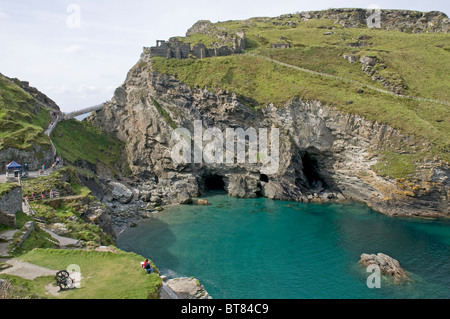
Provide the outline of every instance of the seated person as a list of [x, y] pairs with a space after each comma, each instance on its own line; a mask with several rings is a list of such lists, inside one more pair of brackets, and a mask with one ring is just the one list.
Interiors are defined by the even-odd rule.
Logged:
[[153, 268], [150, 263], [148, 259], [146, 259], [144, 263], [141, 263], [143, 268], [148, 272], [146, 273], [153, 273]]

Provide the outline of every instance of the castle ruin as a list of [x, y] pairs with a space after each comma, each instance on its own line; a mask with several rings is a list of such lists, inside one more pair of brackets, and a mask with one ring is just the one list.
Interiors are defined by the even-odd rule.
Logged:
[[213, 38], [217, 38], [217, 41], [212, 48], [208, 48], [204, 43], [197, 43], [191, 47], [191, 44], [180, 41], [176, 38], [172, 38], [168, 41], [160, 40], [156, 40], [156, 46], [150, 47], [144, 47], [144, 54], [148, 54], [151, 56], [158, 56], [167, 58], [184, 59], [191, 57], [195, 57], [201, 59], [208, 57], [225, 56], [244, 52], [246, 46], [245, 39], [245, 35], [243, 31], [239, 32], [235, 32], [216, 27], [210, 22], [210, 21], [204, 20], [196, 22], [193, 27], [188, 30], [187, 35], [196, 33], [207, 34]]

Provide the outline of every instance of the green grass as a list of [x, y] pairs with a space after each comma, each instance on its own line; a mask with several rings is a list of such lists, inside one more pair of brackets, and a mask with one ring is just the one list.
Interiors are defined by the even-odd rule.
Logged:
[[49, 193], [51, 189], [60, 193], [60, 196], [65, 196], [88, 195], [90, 190], [86, 187], [82, 186], [78, 176], [82, 172], [71, 166], [62, 168], [47, 176], [41, 176], [37, 178], [22, 180], [22, 193], [24, 197], [29, 196], [31, 197], [33, 192], [39, 197], [42, 191]]
[[0, 279], [6, 280], [11, 284], [4, 299], [46, 299], [46, 293], [45, 286], [55, 280], [54, 279], [53, 276], [45, 276], [39, 277], [33, 280], [24, 279], [20, 277], [0, 274]]
[[152, 99], [152, 103], [156, 108], [160, 114], [165, 120], [168, 125], [173, 129], [176, 129], [177, 127], [176, 123], [173, 120], [165, 109], [153, 98]]
[[[236, 93], [244, 104], [256, 108], [272, 103], [280, 108], [292, 99], [317, 100], [329, 106], [333, 106], [344, 112], [359, 115], [369, 120], [387, 124], [415, 138], [419, 147], [412, 151], [398, 152], [388, 144], [381, 155], [383, 163], [391, 166], [388, 172], [382, 165], [375, 167], [380, 171], [395, 177], [411, 176], [417, 163], [436, 155], [450, 163], [450, 106], [442, 104], [412, 100], [381, 93], [351, 82], [332, 79], [299, 71], [247, 54], [222, 57], [178, 60], [152, 57], [152, 68], [158, 72], [173, 75], [179, 80], [192, 87], [206, 88], [213, 92], [220, 90]], [[375, 56], [385, 68], [378, 67], [378, 74], [396, 81], [401, 80], [406, 86], [405, 95], [450, 102], [450, 54], [445, 48], [450, 48], [450, 38], [447, 34], [437, 33], [410, 34], [397, 31], [362, 28], [344, 28], [328, 20], [317, 20], [301, 21], [294, 17], [283, 19], [297, 22], [296, 27], [274, 25], [273, 22], [281, 22], [276, 18], [255, 18], [243, 21], [230, 21], [217, 23], [218, 26], [237, 31], [242, 30], [246, 31], [247, 52], [264, 56], [299, 67], [342, 77], [382, 89], [383, 85], [362, 71], [360, 62], [350, 64], [342, 55], [349, 54]], [[370, 36], [368, 47], [353, 48], [347, 45], [357, 41], [360, 35]], [[291, 49], [271, 49], [271, 43], [286, 42], [291, 45]], [[432, 147], [424, 150], [423, 142], [431, 143]], [[335, 32], [330, 35], [323, 35], [328, 31]], [[363, 89], [364, 93], [358, 93], [358, 89]]]
[[37, 216], [49, 223], [61, 223], [65, 224], [69, 232], [66, 236], [88, 242], [89, 241], [104, 245], [112, 244], [114, 241], [112, 237], [104, 232], [99, 226], [89, 223], [82, 218], [80, 211], [93, 203], [98, 204], [96, 199], [90, 195], [91, 191], [87, 187], [82, 185], [78, 176], [85, 174], [85, 172], [70, 166], [58, 170], [50, 175], [23, 181], [22, 186], [23, 196], [31, 196], [33, 191], [38, 198], [43, 190], [48, 193], [51, 189], [59, 192], [61, 197], [48, 200], [30, 202], [31, 207], [35, 211]]
[[[25, 261], [52, 269], [59, 270], [66, 269], [69, 265], [74, 264], [79, 265], [82, 277], [81, 288], [67, 291], [60, 294], [59, 298], [70, 299], [137, 299], [158, 298], [159, 294], [158, 290], [161, 284], [161, 278], [155, 273], [149, 275], [140, 267], [140, 263], [145, 258], [134, 253], [123, 252], [117, 249], [117, 253], [80, 250], [35, 249], [19, 257]], [[35, 287], [29, 291], [38, 295], [42, 293], [41, 287]], [[47, 282], [54, 282], [54, 278], [49, 278]], [[157, 269], [154, 264], [155, 271]]]
[[74, 164], [78, 162], [86, 162], [95, 165], [102, 163], [114, 173], [127, 169], [123, 167], [125, 161], [121, 160], [124, 149], [124, 143], [110, 136], [91, 124], [85, 121], [69, 120], [70, 121], [59, 122], [52, 134], [52, 139], [58, 153], [68, 162]]
[[0, 149], [13, 148], [24, 150], [30, 150], [33, 146], [40, 145], [49, 148], [50, 144], [49, 138], [44, 133], [50, 120], [49, 111], [36, 103], [32, 97], [18, 86], [0, 75]]
[[8, 193], [13, 189], [19, 187], [19, 185], [15, 183], [0, 183], [0, 198], [3, 194]]

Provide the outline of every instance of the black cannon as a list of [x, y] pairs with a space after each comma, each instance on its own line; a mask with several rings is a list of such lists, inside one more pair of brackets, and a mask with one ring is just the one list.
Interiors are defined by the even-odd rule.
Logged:
[[69, 273], [65, 270], [61, 270], [56, 273], [55, 277], [57, 284], [60, 288], [60, 290], [67, 290], [71, 288], [73, 288], [73, 279], [69, 277]]

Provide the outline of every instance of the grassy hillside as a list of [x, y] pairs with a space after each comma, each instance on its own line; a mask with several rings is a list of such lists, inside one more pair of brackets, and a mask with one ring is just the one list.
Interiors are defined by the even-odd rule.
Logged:
[[126, 170], [126, 167], [121, 167], [121, 163], [124, 163], [120, 159], [123, 154], [124, 147], [124, 143], [110, 136], [91, 124], [85, 121], [69, 120], [70, 121], [59, 122], [52, 134], [52, 140], [59, 154], [67, 161], [74, 164], [78, 161], [83, 161], [92, 164], [104, 163], [114, 174], [121, 170]]
[[[245, 30], [247, 46], [245, 54], [214, 58], [177, 60], [153, 57], [153, 70], [175, 76], [192, 87], [204, 87], [212, 91], [219, 89], [236, 93], [248, 105], [256, 108], [272, 103], [281, 108], [287, 101], [298, 98], [305, 100], [318, 100], [329, 106], [334, 106], [342, 111], [360, 115], [368, 119], [387, 124], [417, 138], [417, 148], [409, 149], [400, 145], [401, 154], [387, 147], [383, 152], [383, 157], [388, 166], [380, 166], [380, 174], [404, 178], [414, 171], [416, 162], [436, 155], [450, 162], [450, 107], [446, 104], [418, 101], [379, 92], [363, 86], [369, 85], [382, 90], [389, 90], [382, 83], [363, 71], [361, 62], [350, 63], [343, 55], [371, 56], [377, 60], [374, 70], [376, 76], [384, 78], [388, 81], [402, 86], [404, 95], [450, 102], [450, 35], [441, 33], [412, 34], [393, 30], [370, 29], [366, 27], [356, 28], [345, 28], [329, 20], [313, 19], [306, 22], [294, 17], [280, 18], [255, 18], [243, 21], [218, 22], [217, 26], [237, 31]], [[316, 75], [277, 64], [261, 57], [267, 57], [299, 67], [329, 74], [360, 82], [361, 84]], [[271, 43], [290, 43], [290, 49], [271, 49]], [[432, 142], [432, 149], [422, 149], [422, 140]], [[192, 35], [184, 39], [192, 44]], [[292, 26], [282, 25], [289, 20]]]
[[44, 133], [50, 121], [49, 113], [47, 109], [37, 104], [31, 95], [27, 93], [18, 86], [10, 81], [2, 75], [0, 75], [0, 150], [5, 149], [10, 147], [22, 150], [29, 149], [35, 145], [43, 145], [49, 147], [50, 143], [48, 138]]
[[[140, 263], [145, 258], [136, 254], [125, 252], [115, 248], [111, 251], [105, 252], [81, 250], [35, 249], [21, 256], [20, 259], [30, 263], [56, 270], [63, 270], [73, 263], [79, 266], [82, 278], [81, 283], [81, 288], [64, 291], [55, 296], [50, 295], [46, 293], [46, 285], [55, 286], [56, 281], [53, 276], [46, 276], [37, 278], [33, 281], [5, 275], [0, 276], [10, 280], [16, 288], [17, 296], [23, 298], [48, 298], [71, 299], [154, 299], [159, 297], [158, 290], [161, 284], [161, 280], [157, 273], [148, 274], [140, 267]], [[59, 287], [54, 289], [58, 291]]]

